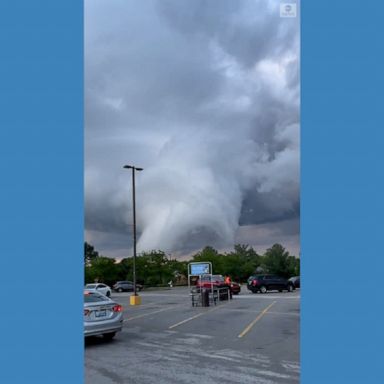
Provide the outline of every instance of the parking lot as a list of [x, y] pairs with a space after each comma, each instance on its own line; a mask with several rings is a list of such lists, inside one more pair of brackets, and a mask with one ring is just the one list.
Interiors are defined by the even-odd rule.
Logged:
[[101, 338], [88, 338], [85, 343], [85, 376], [87, 384], [106, 384], [125, 383], [129, 384], [176, 383], [202, 383], [207, 384], [228, 383], [257, 384], [298, 383], [300, 374], [299, 351], [300, 289], [290, 293], [271, 292], [264, 294], [251, 294], [243, 285], [241, 294], [228, 301], [222, 301], [217, 306], [201, 307], [192, 307], [188, 289], [186, 287], [163, 290], [139, 292], [143, 303], [138, 306], [129, 306], [129, 293], [113, 293], [112, 298], [124, 306], [124, 314], [125, 318], [123, 331], [117, 334], [115, 340], [106, 342]]

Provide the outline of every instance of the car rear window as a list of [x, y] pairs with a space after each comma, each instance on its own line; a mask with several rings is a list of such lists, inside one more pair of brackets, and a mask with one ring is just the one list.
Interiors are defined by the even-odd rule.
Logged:
[[93, 289], [96, 288], [97, 284], [87, 284], [85, 287], [89, 289]]
[[249, 281], [257, 279], [263, 279], [264, 277], [264, 275], [253, 275], [249, 277], [248, 280]]
[[97, 293], [84, 293], [84, 302], [87, 303], [97, 302], [106, 301], [107, 299], [106, 297]]

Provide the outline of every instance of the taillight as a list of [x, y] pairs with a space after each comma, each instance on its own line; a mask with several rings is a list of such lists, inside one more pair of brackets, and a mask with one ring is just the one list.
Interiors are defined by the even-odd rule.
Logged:
[[85, 316], [89, 315], [90, 311], [91, 310], [85, 309], [84, 310], [84, 316]]
[[121, 312], [123, 309], [124, 308], [120, 305], [116, 305], [111, 309], [115, 312]]
[[254, 286], [257, 285], [258, 281], [256, 279], [252, 281], [252, 285]]

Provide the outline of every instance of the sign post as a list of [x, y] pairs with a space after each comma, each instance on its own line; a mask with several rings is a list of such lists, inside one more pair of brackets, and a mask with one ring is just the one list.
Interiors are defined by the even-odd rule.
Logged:
[[[188, 264], [188, 287], [191, 292], [191, 278], [194, 277], [198, 277], [199, 281], [202, 282], [202, 276], [209, 276], [209, 280], [211, 283], [211, 294], [213, 295], [212, 272], [212, 263], [210, 262], [193, 262]], [[202, 294], [204, 290], [201, 285], [200, 291], [201, 299], [203, 298]], [[194, 304], [194, 297], [192, 297], [192, 301]], [[209, 304], [209, 300], [206, 304], [207, 307]], [[202, 301], [203, 304], [203, 299]]]

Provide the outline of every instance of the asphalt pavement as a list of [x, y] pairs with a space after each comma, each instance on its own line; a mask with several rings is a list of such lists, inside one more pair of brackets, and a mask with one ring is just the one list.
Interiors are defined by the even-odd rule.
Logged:
[[244, 384], [288, 384], [299, 383], [300, 368], [299, 357], [300, 289], [289, 293], [269, 292], [265, 294], [251, 294], [243, 285], [241, 295], [233, 296], [232, 300], [205, 307], [192, 307], [188, 288], [183, 287], [164, 290], [139, 292], [143, 303], [138, 306], [129, 306], [129, 297], [131, 293], [113, 293], [112, 298], [124, 306], [124, 324], [123, 331], [117, 334], [114, 340], [107, 342], [100, 338], [90, 338], [85, 341], [85, 380], [87, 384], [163, 384], [219, 384], [235, 383]]

